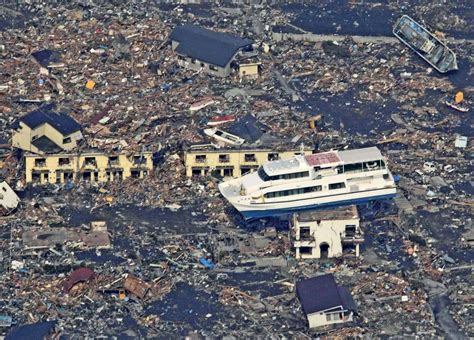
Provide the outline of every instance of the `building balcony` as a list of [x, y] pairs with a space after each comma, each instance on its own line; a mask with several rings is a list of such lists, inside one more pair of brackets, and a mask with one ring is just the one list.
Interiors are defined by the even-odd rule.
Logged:
[[354, 234], [341, 233], [341, 239], [342, 243], [349, 244], [359, 244], [364, 242], [365, 240], [363, 234], [359, 232], [358, 232]]

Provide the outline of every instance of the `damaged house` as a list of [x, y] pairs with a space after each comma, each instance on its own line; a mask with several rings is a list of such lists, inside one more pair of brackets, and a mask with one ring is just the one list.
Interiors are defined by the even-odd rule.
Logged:
[[364, 240], [360, 227], [360, 220], [356, 205], [351, 205], [325, 210], [312, 210], [300, 212], [294, 214], [291, 222], [292, 237], [297, 259], [303, 259], [328, 258], [341, 256], [350, 251], [354, 252], [355, 256], [359, 256], [359, 246]]
[[247, 54], [255, 55], [255, 53], [252, 48], [252, 41], [248, 39], [244, 39], [228, 33], [216, 32], [197, 26], [189, 24], [185, 24], [174, 29], [170, 37], [173, 50], [178, 56], [180, 66], [198, 71], [202, 71], [208, 74], [222, 77], [226, 77], [231, 74], [237, 55], [245, 56]]
[[73, 150], [77, 145], [79, 140], [83, 138], [80, 125], [72, 118], [66, 114], [52, 111], [53, 104], [44, 106], [21, 117], [13, 124], [12, 146], [20, 149], [38, 154], [52, 153], [64, 150]]
[[326, 274], [299, 281], [296, 285], [296, 292], [302, 306], [303, 311], [307, 319], [310, 328], [320, 327], [339, 323], [352, 322], [354, 312], [356, 312], [356, 305], [349, 290], [343, 287], [338, 286], [332, 274]]

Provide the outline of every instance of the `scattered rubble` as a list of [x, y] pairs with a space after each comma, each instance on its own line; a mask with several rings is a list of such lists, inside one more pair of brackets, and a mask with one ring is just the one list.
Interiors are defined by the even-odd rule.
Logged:
[[[148, 3], [119, 4], [93, 1], [82, 4], [18, 3], [6, 0], [0, 7], [0, 204], [0, 334], [12, 339], [31, 334], [79, 337], [293, 337], [474, 337], [472, 316], [473, 172], [472, 114], [446, 106], [446, 98], [461, 90], [468, 108], [474, 98], [472, 68], [472, 26], [465, 3], [403, 3], [330, 2], [298, 4], [272, 3], [231, 5]], [[216, 188], [225, 176], [238, 176], [242, 173], [199, 170], [199, 177], [186, 162], [186, 154], [196, 155], [193, 145], [209, 145], [218, 154], [229, 147], [203, 133], [211, 126], [244, 140], [242, 150], [261, 150], [264, 158], [279, 152], [305, 152], [377, 146], [387, 158], [392, 172], [397, 175], [397, 198], [357, 207], [363, 236], [358, 258], [350, 253], [333, 259], [295, 259], [288, 219], [270, 218], [246, 222], [221, 196]], [[187, 23], [250, 40], [255, 54], [236, 61], [227, 77], [216, 77], [185, 67], [169, 40], [172, 30]], [[336, 283], [349, 289], [356, 304], [352, 322], [325, 328], [309, 329], [296, 290], [297, 282], [323, 274], [332, 274]], [[459, 70], [441, 76], [390, 36], [392, 25], [404, 11], [448, 43], [457, 56]], [[38, 130], [27, 138], [29, 150], [14, 143], [22, 117], [55, 103], [55, 113], [67, 115], [74, 123], [74, 145], [71, 156], [75, 163], [59, 163], [69, 142], [68, 131], [53, 141], [60, 150], [49, 153], [51, 131]], [[95, 166], [84, 172], [86, 155], [99, 152], [101, 159], [100, 178]], [[251, 171], [262, 161], [236, 158], [240, 171]], [[115, 168], [117, 157], [126, 157], [130, 168], [125, 177]], [[26, 172], [27, 164], [42, 173], [35, 179]], [[47, 150], [44, 156], [30, 146], [36, 144]], [[275, 39], [281, 31], [292, 39]], [[146, 164], [132, 156], [146, 155]], [[68, 169], [82, 176], [64, 176]]]

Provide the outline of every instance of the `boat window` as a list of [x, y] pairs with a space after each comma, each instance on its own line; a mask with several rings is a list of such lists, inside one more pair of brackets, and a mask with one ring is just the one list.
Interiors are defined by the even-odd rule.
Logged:
[[342, 174], [344, 172], [342, 164], [341, 166], [337, 166], [336, 168], [337, 172], [337, 174]]
[[317, 186], [308, 187], [304, 188], [301, 188], [289, 190], [285, 190], [273, 192], [269, 192], [265, 194], [264, 195], [265, 198], [271, 198], [287, 196], [304, 194], [307, 193], [321, 191], [322, 187], [319, 185]]
[[381, 168], [385, 168], [385, 163], [382, 159], [380, 162]]
[[357, 163], [353, 164], [350, 164], [344, 165], [344, 171], [345, 173], [356, 172], [362, 172], [362, 163]]
[[270, 180], [270, 176], [266, 173], [263, 167], [264, 166], [260, 166], [257, 172], [260, 178], [264, 181], [268, 181]]
[[280, 179], [292, 179], [304, 177], [308, 177], [309, 176], [309, 172], [307, 171], [303, 171], [305, 172], [299, 172], [295, 173], [285, 174], [277, 176], [275, 176], [279, 178]]
[[331, 190], [345, 188], [345, 183], [343, 182], [339, 182], [341, 183], [335, 183], [329, 184], [329, 189]]

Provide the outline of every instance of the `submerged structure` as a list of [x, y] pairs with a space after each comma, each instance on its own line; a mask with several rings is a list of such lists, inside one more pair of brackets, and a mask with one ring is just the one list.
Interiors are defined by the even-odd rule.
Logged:
[[396, 37], [420, 56], [439, 72], [442, 73], [458, 69], [456, 57], [455, 53], [444, 43], [409, 16], [403, 15], [396, 23], [393, 29], [393, 33]]
[[396, 193], [395, 183], [392, 175], [386, 165], [385, 159], [376, 147], [343, 151], [332, 151], [316, 154], [295, 156], [291, 159], [267, 162], [256, 171], [242, 177], [224, 182], [219, 185], [219, 189], [223, 196], [247, 219], [285, 214], [295, 210], [360, 203], [369, 201], [394, 197]]

